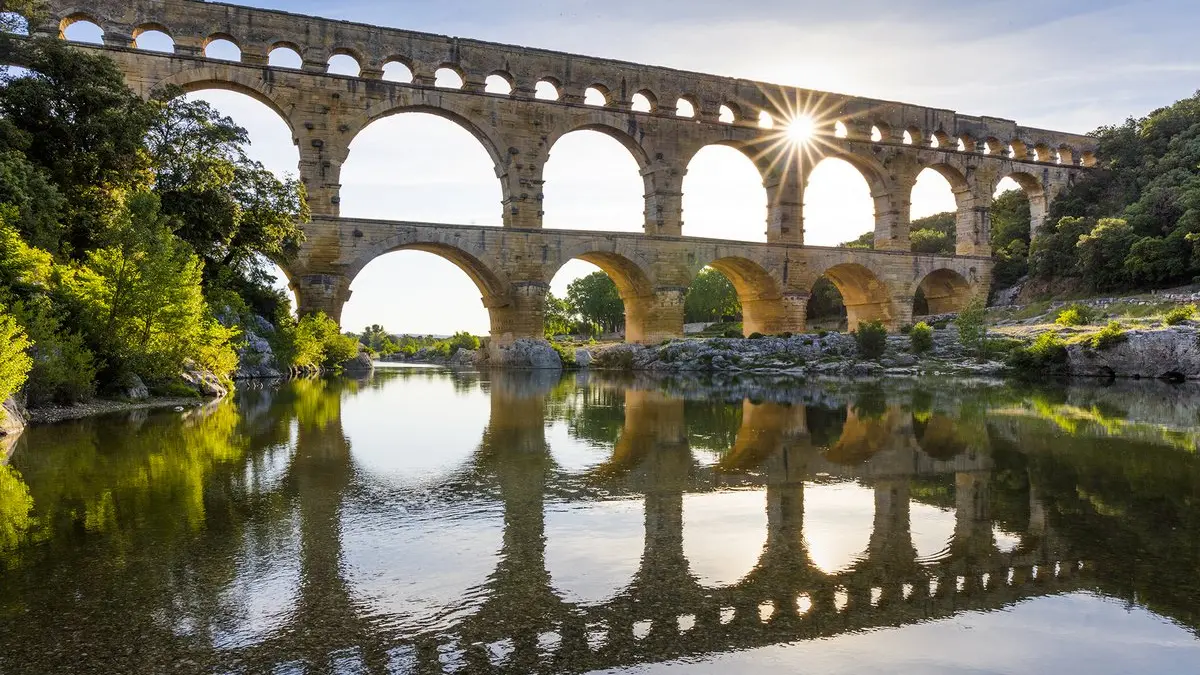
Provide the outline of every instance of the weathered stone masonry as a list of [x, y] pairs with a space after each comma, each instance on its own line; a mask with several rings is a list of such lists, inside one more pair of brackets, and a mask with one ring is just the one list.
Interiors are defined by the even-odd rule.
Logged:
[[[58, 37], [73, 21], [92, 21], [105, 31], [101, 50], [123, 69], [131, 86], [144, 95], [169, 84], [190, 91], [218, 88], [243, 92], [268, 105], [288, 123], [301, 156], [299, 169], [314, 214], [301, 255], [286, 267], [303, 312], [320, 310], [339, 318], [352, 279], [372, 259], [393, 250], [418, 248], [452, 260], [476, 282], [491, 316], [493, 345], [542, 334], [543, 303], [551, 278], [572, 257], [593, 262], [613, 277], [626, 304], [628, 340], [650, 342], [682, 334], [683, 297], [693, 277], [708, 264], [732, 279], [745, 309], [747, 332], [803, 331], [809, 290], [823, 274], [837, 285], [848, 304], [850, 323], [879, 318], [894, 328], [911, 320], [914, 293], [921, 287], [935, 312], [951, 311], [988, 287], [991, 273], [988, 209], [998, 181], [1011, 176], [1031, 198], [1032, 227], [1041, 222], [1051, 200], [1096, 161], [1093, 138], [1029, 128], [1007, 120], [608, 60], [193, 0], [94, 0], [84, 4], [50, 1], [50, 18], [31, 32]], [[378, 118], [409, 111], [433, 113], [463, 125], [488, 150], [502, 187], [503, 228], [345, 219], [339, 216], [340, 171], [355, 135]], [[644, 235], [542, 230], [543, 169], [556, 139], [582, 128], [606, 133], [621, 142], [638, 162], [646, 185]], [[759, 168], [768, 197], [767, 245], [682, 237], [682, 183], [689, 161], [700, 149], [716, 143], [743, 151]], [[843, 158], [864, 174], [876, 206], [875, 251], [804, 247], [803, 196], [809, 171], [825, 157]], [[925, 168], [935, 169], [952, 184], [957, 203], [957, 256], [912, 255], [908, 238], [911, 188]], [[815, 138], [801, 147], [783, 141], [783, 129], [798, 110], [814, 117]], [[137, 50], [133, 42], [146, 30], [163, 31], [175, 41], [173, 55]], [[231, 40], [242, 50], [239, 63], [208, 58], [203, 50], [215, 39]], [[357, 78], [328, 74], [327, 61], [336, 53], [352, 56], [362, 68]], [[268, 66], [268, 54], [280, 46], [295, 50], [304, 60], [299, 70]], [[412, 83], [385, 82], [382, 71], [389, 62], [401, 62], [413, 72]], [[465, 82], [459, 90], [433, 86], [436, 70], [452, 68]], [[484, 81], [496, 74], [512, 85], [508, 95], [484, 92]], [[558, 100], [534, 98], [535, 84], [545, 81], [558, 91]], [[630, 109], [636, 93], [653, 103], [649, 113]], [[604, 94], [605, 105], [584, 104], [588, 88]], [[688, 103], [694, 114], [685, 118], [675, 101]], [[765, 112], [775, 128], [759, 124]]]

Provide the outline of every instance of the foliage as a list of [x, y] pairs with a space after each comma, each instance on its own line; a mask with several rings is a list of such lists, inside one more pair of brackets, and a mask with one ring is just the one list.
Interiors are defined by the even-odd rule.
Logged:
[[697, 276], [690, 286], [685, 299], [685, 321], [690, 323], [720, 321], [728, 317], [738, 319], [741, 315], [741, 305], [738, 299], [736, 290], [727, 277], [715, 269], [706, 267]]
[[1119, 321], [1114, 321], [1109, 322], [1105, 327], [1091, 337], [1090, 344], [1093, 349], [1100, 350], [1108, 349], [1127, 340], [1127, 336]]
[[569, 346], [554, 342], [549, 343], [553, 349], [559, 356], [564, 368], [569, 368], [576, 366], [575, 349], [573, 346]]
[[838, 316], [845, 317], [846, 311], [841, 294], [831, 280], [823, 276], [814, 283], [807, 307], [807, 316], [814, 318], [834, 317]]
[[481, 345], [479, 338], [469, 333], [460, 331], [454, 334], [447, 342], [451, 349], [451, 355], [459, 349], [465, 349], [469, 351], [474, 351], [479, 349]]
[[1056, 334], [1047, 332], [1040, 335], [1030, 346], [1014, 349], [1009, 355], [1008, 366], [1018, 374], [1025, 376], [1037, 376], [1061, 374], [1065, 372], [1068, 357], [1065, 343]]
[[1183, 324], [1195, 317], [1197, 313], [1197, 306], [1194, 304], [1177, 306], [1169, 310], [1165, 315], [1163, 319], [1164, 325], [1170, 326], [1174, 326]]
[[981, 354], [984, 347], [984, 341], [987, 330], [986, 303], [982, 296], [977, 295], [971, 299], [959, 313], [954, 322], [958, 331], [959, 337], [964, 348], [977, 354]]
[[615, 283], [604, 271], [598, 271], [570, 282], [567, 292], [567, 300], [573, 310], [585, 321], [600, 325], [605, 331], [612, 332], [624, 324], [624, 306]]
[[1097, 313], [1095, 309], [1087, 305], [1079, 304], [1072, 304], [1059, 312], [1055, 320], [1056, 324], [1061, 326], [1068, 327], [1078, 326], [1091, 324], [1097, 317]]
[[859, 356], [865, 359], [877, 360], [882, 357], [886, 349], [887, 329], [881, 321], [867, 321], [858, 323], [857, 330], [853, 332], [857, 347]]
[[933, 346], [933, 329], [926, 323], [922, 321], [913, 326], [909, 332], [912, 352], [915, 354], [923, 354], [932, 350]]
[[548, 292], [546, 296], [544, 315], [544, 331], [545, 337], [550, 338], [557, 336], [570, 334], [573, 326], [573, 314], [570, 304], [566, 299], [556, 298], [553, 294]]
[[1008, 190], [996, 197], [990, 208], [991, 236], [990, 240], [995, 264], [992, 283], [995, 288], [1005, 288], [1010, 287], [1029, 272], [1028, 258], [1030, 239], [1030, 202], [1022, 190]]
[[[18, 390], [24, 383], [26, 376], [32, 365], [32, 360], [27, 353], [30, 343], [21, 327], [14, 318], [5, 312], [4, 307], [0, 305], [0, 403]], [[0, 417], [4, 412], [0, 411]]]
[[359, 336], [359, 341], [363, 346], [374, 354], [387, 355], [400, 351], [400, 346], [395, 342], [390, 334], [380, 324], [374, 324], [363, 330], [365, 331]]
[[28, 301], [19, 301], [13, 305], [13, 314], [26, 331], [32, 343], [29, 353], [33, 361], [25, 391], [28, 406], [35, 406], [53, 403], [68, 405], [89, 400], [95, 395], [96, 368], [93, 356], [79, 333], [68, 331], [64, 324], [64, 318], [58, 314], [47, 296], [37, 296]]
[[930, 229], [918, 229], [910, 232], [911, 250], [916, 253], [946, 255], [953, 255], [955, 248], [954, 242], [946, 233]]

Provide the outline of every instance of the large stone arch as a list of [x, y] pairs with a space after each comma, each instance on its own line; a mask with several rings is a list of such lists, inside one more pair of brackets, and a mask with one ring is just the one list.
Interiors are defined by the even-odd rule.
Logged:
[[184, 93], [193, 93], [205, 90], [226, 90], [246, 95], [267, 106], [281, 118], [295, 137], [296, 130], [293, 120], [294, 104], [286, 102], [289, 97], [277, 93], [272, 85], [260, 77], [249, 75], [244, 67], [237, 63], [224, 64], [214, 63], [199, 68], [182, 71], [157, 82], [147, 95], [177, 86]]
[[576, 245], [561, 252], [555, 265], [548, 270], [547, 279], [551, 278], [564, 264], [573, 259], [579, 259], [599, 267], [615, 284], [624, 305], [625, 315], [625, 336], [627, 342], [647, 342], [660, 332], [656, 327], [659, 322], [655, 280], [651, 266], [635, 252], [610, 244], [611, 240], [598, 240]]
[[898, 328], [897, 320], [901, 316], [894, 304], [891, 291], [880, 274], [860, 262], [840, 262], [825, 269], [820, 276], [825, 276], [836, 286], [842, 297], [847, 310], [847, 319], [850, 330], [854, 330], [861, 322], [880, 321], [891, 330]]
[[952, 313], [961, 311], [974, 295], [975, 290], [970, 281], [957, 271], [949, 268], [940, 268], [932, 271], [922, 277], [918, 282], [917, 286], [922, 292], [927, 302], [930, 314], [937, 314]]
[[748, 336], [754, 333], [776, 334], [795, 329], [795, 314], [784, 300], [782, 280], [770, 272], [760, 263], [742, 256], [730, 255], [707, 260], [701, 267], [711, 267], [725, 276], [733, 285], [742, 307], [744, 334]]
[[1007, 172], [1001, 172], [992, 188], [992, 196], [1004, 178], [1011, 178], [1018, 185], [1029, 201], [1030, 211], [1030, 240], [1036, 235], [1037, 230], [1043, 223], [1048, 213], [1049, 201], [1049, 196], [1041, 178], [1027, 171], [1017, 169]]
[[644, 172], [651, 162], [649, 153], [644, 145], [629, 132], [613, 125], [599, 122], [586, 122], [579, 124], [565, 124], [558, 130], [548, 135], [545, 141], [548, 156], [552, 155], [554, 146], [564, 137], [572, 133], [583, 131], [594, 131], [605, 135], [615, 140], [628, 150], [640, 169]]
[[480, 290], [485, 305], [501, 302], [509, 295], [512, 286], [500, 261], [489, 252], [484, 250], [465, 238], [452, 237], [447, 240], [443, 238], [421, 236], [417, 230], [410, 230], [377, 241], [356, 256], [346, 268], [345, 273], [348, 282], [352, 282], [367, 264], [388, 253], [404, 250], [417, 250], [435, 254], [454, 264], [465, 272]]
[[[710, 142], [698, 142], [680, 148], [677, 158], [679, 175], [678, 186], [680, 194], [680, 217], [681, 233], [690, 236], [729, 238], [725, 235], [697, 234], [695, 230], [685, 233], [682, 229], [687, 215], [685, 207], [688, 199], [694, 195], [687, 181], [687, 177], [692, 173], [697, 157], [703, 152], [711, 148], [728, 148], [745, 160], [744, 165], [753, 169], [757, 187], [761, 192], [764, 208], [769, 208], [770, 194], [766, 186], [767, 177], [764, 171], [764, 165], [760, 163], [751, 146], [745, 142], [723, 139]], [[728, 176], [722, 176], [723, 185], [729, 185]], [[766, 215], [764, 211], [761, 225], [766, 226]]]
[[445, 119], [456, 124], [468, 132], [480, 143], [494, 163], [497, 176], [503, 176], [507, 171], [507, 158], [502, 150], [503, 142], [498, 135], [493, 133], [491, 127], [477, 122], [469, 111], [461, 111], [452, 105], [447, 105], [449, 97], [443, 97], [438, 103], [416, 102], [401, 105], [391, 102], [375, 106], [367, 110], [358, 125], [350, 127], [352, 133], [346, 142], [347, 149], [356, 136], [372, 124], [382, 119], [408, 113], [425, 113]]

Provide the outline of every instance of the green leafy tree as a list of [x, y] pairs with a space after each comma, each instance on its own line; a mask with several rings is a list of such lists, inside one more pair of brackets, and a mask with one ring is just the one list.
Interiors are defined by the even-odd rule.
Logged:
[[854, 333], [859, 356], [865, 359], [877, 360], [882, 357], [886, 349], [887, 329], [881, 321], [860, 322]]
[[567, 292], [567, 300], [574, 312], [585, 321], [597, 323], [606, 331], [616, 331], [624, 322], [624, 306], [615, 284], [607, 274], [602, 271], [598, 271], [570, 282]]
[[843, 299], [835, 284], [827, 277], [822, 276], [814, 283], [807, 307], [807, 316], [815, 318], [823, 318], [840, 316], [845, 317], [846, 311]]
[[926, 322], [922, 321], [915, 324], [909, 333], [911, 348], [914, 354], [923, 354], [932, 350], [933, 346], [933, 330]]
[[1128, 287], [1132, 278], [1124, 264], [1137, 237], [1129, 223], [1124, 220], [1106, 218], [1099, 221], [1090, 233], [1081, 236], [1078, 241], [1078, 268], [1089, 286], [1097, 290], [1111, 290]]
[[705, 267], [697, 276], [690, 286], [685, 299], [685, 321], [691, 322], [719, 321], [725, 317], [738, 317], [742, 313], [736, 290], [727, 277], [714, 269]]
[[[32, 360], [27, 352], [30, 342], [22, 329], [14, 318], [5, 312], [4, 306], [0, 306], [0, 403], [21, 388], [32, 365]], [[0, 420], [4, 413], [0, 409]]]
[[573, 319], [571, 306], [567, 300], [555, 297], [552, 293], [547, 292], [544, 317], [544, 331], [547, 338], [570, 334], [573, 327]]
[[910, 233], [912, 252], [927, 254], [948, 255], [953, 254], [955, 246], [953, 240], [945, 233], [930, 229], [919, 229]]
[[983, 349], [987, 330], [986, 303], [982, 296], [974, 296], [960, 312], [955, 320], [955, 324], [962, 344], [967, 350], [976, 354], [981, 354]]

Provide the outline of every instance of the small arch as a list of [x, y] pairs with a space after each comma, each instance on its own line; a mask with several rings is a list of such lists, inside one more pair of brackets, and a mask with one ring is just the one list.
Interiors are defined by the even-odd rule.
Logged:
[[558, 81], [551, 78], [544, 78], [535, 83], [534, 99], [556, 101], [561, 99], [561, 85]]
[[25, 17], [16, 12], [8, 11], [0, 11], [0, 25], [4, 25], [4, 30], [2, 31], [11, 35], [25, 36], [29, 36], [29, 22]]
[[205, 40], [204, 47], [204, 57], [210, 59], [237, 62], [241, 62], [241, 48], [233, 37], [227, 34], [218, 33], [210, 36]]
[[164, 26], [157, 24], [144, 24], [133, 31], [134, 46], [140, 50], [164, 53], [175, 53], [175, 41]]
[[680, 97], [676, 103], [676, 117], [692, 118], [696, 118], [696, 104], [688, 97]]
[[846, 306], [848, 326], [853, 331], [862, 322], [879, 320], [892, 329], [894, 313], [890, 296], [887, 287], [872, 270], [861, 264], [855, 263], [842, 263], [832, 266], [823, 272], [823, 276], [829, 279], [841, 295]]
[[1005, 151], [1005, 147], [996, 137], [989, 137], [983, 142], [982, 153], [988, 155], [997, 155]]
[[502, 71], [496, 71], [486, 76], [484, 92], [505, 96], [511, 96], [514, 91], [514, 81], [510, 73]]
[[62, 19], [59, 26], [60, 38], [68, 41], [93, 44], [103, 44], [104, 31], [100, 26], [98, 21], [86, 14], [80, 13], [74, 13]]
[[833, 134], [835, 138], [848, 138], [848, 129], [845, 123], [840, 120], [835, 120], [833, 127]]
[[909, 145], [920, 145], [924, 144], [924, 137], [919, 127], [911, 126], [906, 128], [902, 137], [902, 143]]
[[385, 81], [401, 83], [412, 83], [414, 79], [413, 72], [409, 64], [397, 58], [393, 58], [384, 63], [382, 70], [383, 74], [381, 78]]
[[1058, 150], [1059, 158], [1059, 163], [1065, 165], [1074, 165], [1074, 152], [1072, 148], [1064, 144], [1060, 146]]
[[336, 50], [327, 61], [326, 73], [330, 74], [357, 77], [361, 76], [361, 61], [356, 55], [346, 50]]
[[1025, 160], [1029, 158], [1030, 151], [1027, 145], [1022, 141], [1018, 139], [1012, 139], [1008, 145], [1008, 156], [1013, 159], [1020, 160]]
[[272, 67], [294, 69], [300, 69], [303, 64], [299, 46], [293, 43], [280, 42], [271, 46], [268, 52], [268, 65]]
[[1090, 151], [1086, 151], [1081, 154], [1081, 165], [1087, 168], [1091, 168], [1097, 166], [1097, 158], [1094, 152]]
[[871, 132], [870, 137], [871, 141], [877, 143], [881, 142], [886, 138], [884, 130], [878, 125], [873, 125], [871, 128]]
[[1055, 161], [1055, 153], [1049, 146], [1043, 143], [1039, 143], [1034, 146], [1034, 154], [1036, 161], [1041, 162], [1051, 163]]
[[603, 107], [608, 106], [610, 102], [608, 89], [602, 85], [595, 84], [585, 89], [583, 101], [585, 105]]
[[652, 93], [647, 90], [643, 90], [634, 94], [631, 98], [631, 110], [635, 112], [648, 113], [654, 112], [657, 107], [656, 99]]
[[461, 89], [464, 85], [464, 75], [457, 67], [448, 64], [438, 68], [435, 72], [434, 86], [439, 88], [454, 89]]
[[775, 126], [775, 119], [767, 110], [761, 110], [758, 117], [758, 126], [763, 129], [773, 129]]
[[923, 277], [918, 286], [925, 299], [927, 310], [930, 315], [935, 315], [958, 312], [964, 308], [973, 295], [970, 283], [959, 272], [945, 268], [941, 268], [933, 271]]
[[979, 144], [974, 138], [967, 134], [962, 134], [957, 137], [957, 149], [961, 152], [977, 152]]
[[732, 124], [738, 121], [739, 117], [738, 113], [734, 106], [730, 104], [724, 104], [719, 107], [718, 116], [718, 121], [722, 123]]
[[951, 140], [950, 136], [941, 130], [933, 132], [930, 137], [930, 147], [937, 149], [947, 150], [952, 149]]

